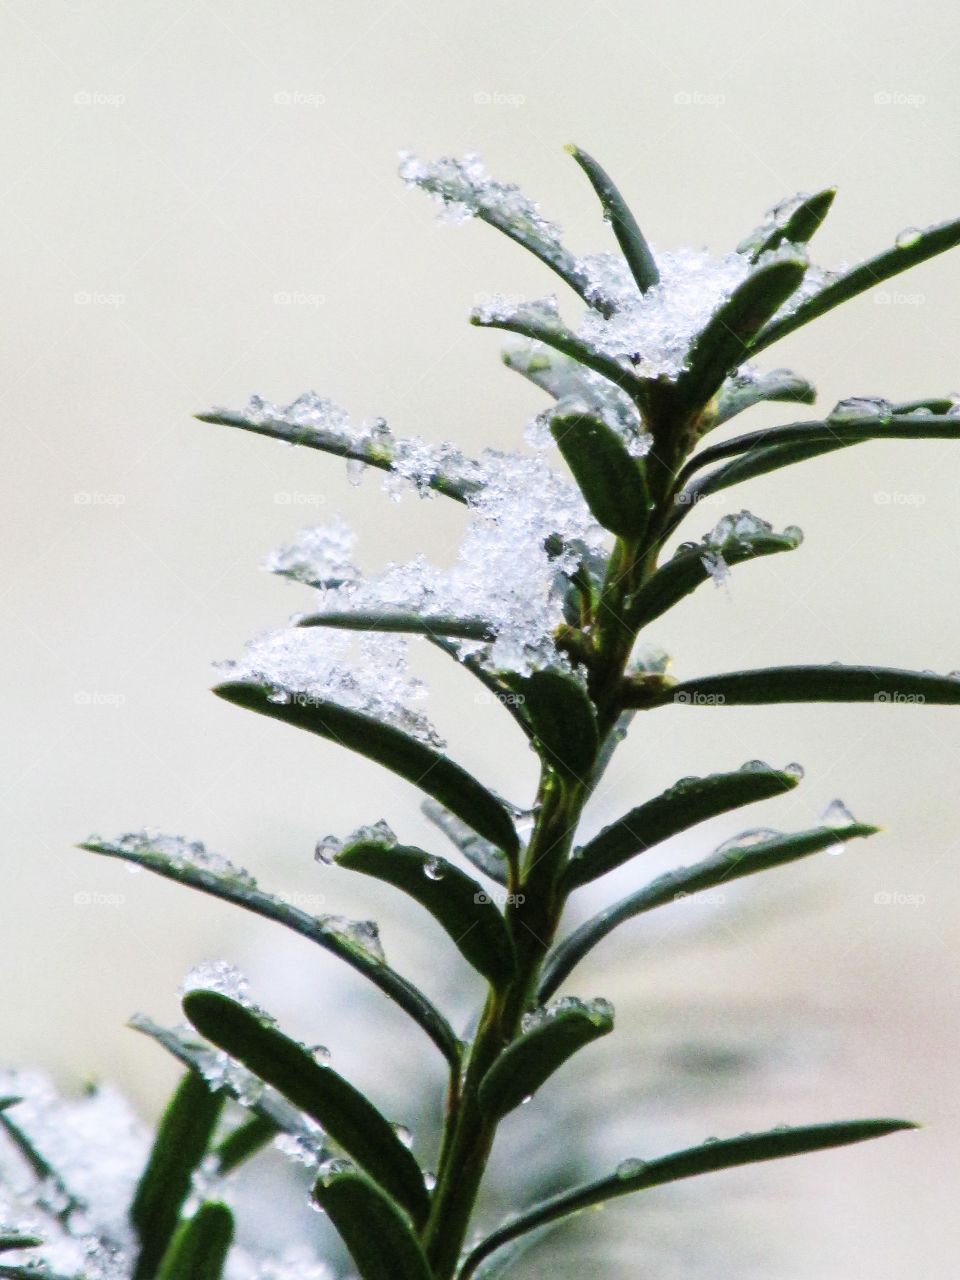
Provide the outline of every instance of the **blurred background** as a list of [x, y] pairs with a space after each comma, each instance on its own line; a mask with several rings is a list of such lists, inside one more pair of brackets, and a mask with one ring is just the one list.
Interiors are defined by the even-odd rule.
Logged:
[[[612, 245], [586, 181], [561, 146], [573, 140], [598, 156], [624, 190], [654, 246], [730, 250], [780, 197], [834, 183], [842, 190], [813, 254], [828, 267], [886, 248], [900, 229], [960, 214], [958, 12], [947, 4], [927, 6], [915, 22], [892, 0], [733, 0], [722, 6], [557, 0], [549, 6], [404, 0], [306, 3], [1, 0], [0, 31], [6, 55], [0, 218], [5, 319], [2, 361], [3, 712], [2, 1059], [45, 1066], [65, 1086], [110, 1077], [152, 1116], [177, 1071], [123, 1023], [136, 1008], [170, 1021], [183, 971], [205, 956], [225, 957], [249, 971], [256, 994], [406, 1123], [423, 1082], [439, 1087], [439, 1066], [385, 1002], [303, 944], [215, 903], [72, 849], [77, 839], [147, 825], [200, 838], [315, 909], [378, 916], [390, 958], [464, 1019], [476, 994], [431, 930], [386, 892], [313, 863], [316, 837], [386, 816], [405, 840], [428, 840], [415, 793], [366, 763], [211, 698], [211, 664], [305, 604], [305, 593], [260, 571], [261, 558], [304, 526], [343, 514], [359, 528], [359, 562], [370, 570], [423, 549], [449, 563], [463, 515], [440, 502], [391, 503], [371, 477], [356, 491], [333, 459], [192, 421], [191, 413], [258, 393], [285, 403], [310, 386], [402, 433], [453, 439], [466, 449], [516, 446], [543, 397], [500, 366], [498, 335], [469, 328], [467, 310], [496, 291], [533, 298], [555, 287], [545, 270], [489, 228], [437, 226], [432, 206], [395, 178], [398, 148], [433, 156], [479, 150], [496, 176], [521, 183], [583, 252]], [[595, 829], [682, 775], [731, 768], [752, 757], [804, 763], [807, 781], [789, 797], [677, 840], [643, 872], [695, 858], [744, 825], [808, 826], [838, 794], [861, 820], [884, 823], [886, 835], [628, 925], [582, 968], [573, 990], [615, 1000], [620, 1032], [569, 1069], [553, 1100], [567, 1118], [528, 1107], [502, 1149], [494, 1180], [505, 1202], [529, 1169], [549, 1181], [556, 1135], [584, 1169], [766, 1124], [900, 1113], [928, 1123], [921, 1133], [853, 1150], [711, 1177], [588, 1217], [538, 1255], [551, 1274], [605, 1260], [612, 1275], [850, 1280], [955, 1274], [960, 1121], [956, 1093], [960, 919], [956, 710], [873, 706], [666, 710], [635, 728], [588, 816]], [[699, 536], [730, 508], [806, 529], [802, 550], [735, 570], [729, 590], [704, 588], [654, 631], [681, 677], [778, 661], [864, 661], [945, 671], [960, 666], [957, 506], [960, 444], [872, 444], [764, 478], [691, 515], [686, 536]], [[825, 407], [851, 394], [904, 398], [959, 390], [960, 254], [925, 265], [790, 338], [764, 359], [813, 377]], [[436, 686], [429, 711], [458, 759], [517, 802], [531, 796], [533, 760], [505, 713], [478, 701], [468, 677], [426, 653], [415, 660]], [[751, 411], [751, 427], [795, 417], [784, 407]], [[595, 890], [598, 903], [633, 883], [635, 869]]]

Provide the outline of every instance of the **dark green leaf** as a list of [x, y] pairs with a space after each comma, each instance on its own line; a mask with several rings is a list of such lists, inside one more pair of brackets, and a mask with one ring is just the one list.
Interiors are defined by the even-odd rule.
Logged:
[[403, 1145], [389, 1122], [364, 1096], [329, 1066], [318, 1064], [308, 1050], [267, 1023], [253, 1011], [217, 991], [195, 990], [183, 997], [183, 1009], [190, 1023], [206, 1038], [275, 1089], [311, 1118], [390, 1194], [403, 1205], [417, 1223], [424, 1221], [429, 1205], [421, 1171], [410, 1151]]
[[661, 704], [672, 703], [695, 706], [749, 705], [797, 702], [873, 702], [881, 704], [960, 704], [960, 679], [891, 668], [834, 664], [766, 668], [704, 677], [681, 683], [661, 694], [657, 700]]
[[330, 1219], [350, 1254], [362, 1280], [432, 1280], [431, 1273], [420, 1244], [394, 1203], [366, 1178], [347, 1167], [321, 1175], [314, 1188], [314, 1199]]
[[793, 774], [764, 767], [746, 767], [733, 771], [677, 783], [674, 787], [636, 808], [603, 830], [586, 845], [577, 850], [567, 869], [563, 885], [568, 892], [620, 866], [634, 856], [702, 822], [746, 805], [783, 794], [796, 787], [798, 780]]
[[737, 252], [748, 254], [754, 262], [765, 252], [775, 249], [784, 243], [807, 244], [822, 224], [836, 196], [836, 188], [828, 188], [811, 195], [799, 196], [790, 202], [790, 210], [785, 217], [771, 219], [738, 245]]
[[515, 958], [512, 940], [500, 911], [481, 885], [449, 862], [411, 846], [390, 846], [372, 841], [362, 841], [349, 845], [335, 856], [337, 864], [390, 883], [409, 895], [428, 911], [444, 929], [466, 960], [494, 986], [503, 987], [515, 974]]
[[831, 447], [840, 447], [875, 439], [960, 439], [960, 417], [920, 413], [896, 415], [890, 413], [846, 419], [839, 418], [789, 424], [739, 436], [704, 449], [689, 462], [680, 477], [681, 484], [696, 470], [730, 457], [777, 446], [827, 445]]
[[435, 634], [439, 636], [487, 641], [495, 638], [491, 624], [479, 618], [463, 618], [414, 614], [397, 610], [352, 610], [342, 611], [330, 610], [310, 614], [302, 618], [297, 625], [304, 627], [327, 627], [339, 629], [419, 634]]
[[509, 677], [509, 683], [523, 703], [524, 710], [534, 730], [536, 741], [545, 761], [552, 766], [577, 778], [584, 778], [594, 766], [598, 748], [598, 732], [595, 712], [587, 692], [575, 677], [560, 670], [542, 669], [526, 677]]
[[681, 402], [690, 406], [704, 406], [719, 389], [727, 376], [748, 358], [753, 340], [762, 327], [801, 283], [806, 270], [806, 260], [796, 257], [781, 256], [755, 268], [720, 307], [697, 338], [690, 352], [687, 369], [677, 378], [676, 391]]
[[630, 541], [640, 541], [648, 525], [651, 506], [642, 460], [631, 456], [623, 439], [616, 431], [598, 418], [576, 413], [551, 419], [550, 430], [592, 513], [601, 526]]
[[918, 232], [915, 239], [902, 239], [901, 243], [857, 265], [804, 301], [791, 311], [766, 325], [752, 345], [752, 351], [756, 353], [837, 306], [912, 267], [960, 244], [960, 218]]
[[645, 293], [650, 287], [659, 283], [660, 275], [653, 255], [629, 207], [604, 169], [589, 155], [574, 145], [566, 148], [586, 173], [600, 201], [605, 217], [610, 223], [625, 259], [641, 293]]
[[664, 538], [669, 534], [689, 512], [693, 511], [701, 500], [712, 494], [772, 471], [846, 447], [856, 441], [823, 440], [810, 443], [806, 442], [755, 448], [689, 483], [677, 497], [675, 511], [666, 528]]
[[471, 317], [471, 323], [481, 327], [493, 328], [515, 333], [537, 342], [541, 342], [600, 374], [629, 395], [636, 401], [642, 400], [646, 393], [645, 383], [616, 360], [580, 338], [560, 322], [541, 315], [528, 306], [510, 318], [487, 318], [475, 312]]
[[711, 425], [715, 429], [755, 404], [766, 402], [781, 402], [813, 404], [816, 398], [816, 390], [809, 381], [787, 369], [776, 369], [768, 373], [746, 378], [734, 376], [724, 383], [718, 395], [716, 413]]
[[246, 1090], [243, 1081], [235, 1081], [229, 1073], [224, 1079], [221, 1054], [188, 1032], [161, 1027], [143, 1014], [136, 1014], [128, 1023], [131, 1028], [147, 1036], [163, 1047], [176, 1061], [207, 1077], [216, 1077], [220, 1088], [265, 1125], [272, 1126], [273, 1130], [291, 1136], [306, 1149], [311, 1149], [318, 1145], [315, 1130], [308, 1126], [299, 1110], [274, 1091]]
[[275, 1121], [260, 1115], [255, 1115], [241, 1123], [214, 1148], [213, 1153], [217, 1161], [217, 1172], [219, 1176], [226, 1176], [266, 1147], [282, 1131]]
[[510, 816], [503, 803], [461, 767], [436, 750], [399, 729], [366, 715], [333, 703], [316, 700], [279, 703], [270, 701], [270, 689], [258, 684], [239, 681], [216, 685], [214, 692], [227, 701], [309, 731], [374, 760], [410, 782], [449, 808], [481, 834], [509, 853], [515, 853], [520, 845]]
[[418, 989], [367, 949], [356, 944], [344, 931], [339, 917], [314, 916], [284, 900], [241, 880], [221, 876], [186, 862], [174, 861], [164, 854], [125, 848], [121, 845], [93, 840], [80, 846], [85, 850], [120, 859], [145, 868], [165, 878], [224, 900], [264, 918], [277, 922], [334, 955], [366, 978], [391, 999], [421, 1027], [453, 1066], [458, 1067], [461, 1052], [458, 1039], [446, 1019]]
[[[38, 1236], [21, 1234], [15, 1231], [0, 1229], [0, 1253], [32, 1248], [42, 1245], [44, 1242], [42, 1238]], [[37, 1271], [31, 1271], [30, 1275], [37, 1276]]]
[[591, 918], [561, 942], [546, 959], [538, 997], [544, 1002], [553, 995], [585, 955], [622, 923], [646, 912], [740, 878], [783, 865], [853, 839], [875, 834], [879, 828], [855, 823], [844, 827], [834, 828], [820, 827], [797, 833], [786, 834], [755, 842], [725, 847], [699, 863], [666, 873], [634, 893]]
[[[651, 575], [639, 590], [626, 604], [630, 623], [640, 629], [662, 615], [712, 576], [703, 561], [704, 548], [686, 551], [679, 551]], [[798, 530], [778, 534], [773, 532], [737, 537], [722, 548], [723, 559], [729, 567], [751, 560], [796, 549], [801, 545], [802, 538]]]
[[223, 1107], [225, 1096], [222, 1092], [214, 1092], [200, 1075], [189, 1070], [182, 1079], [161, 1120], [149, 1159], [137, 1187], [130, 1211], [130, 1217], [138, 1238], [139, 1251], [133, 1280], [147, 1280], [154, 1275], [176, 1231], [184, 1205], [190, 1196], [193, 1175], [205, 1156]]
[[458, 1274], [458, 1280], [469, 1280], [483, 1260], [501, 1246], [531, 1230], [617, 1197], [706, 1173], [848, 1145], [919, 1127], [910, 1122], [890, 1119], [873, 1119], [779, 1129], [711, 1142], [647, 1162], [636, 1160], [625, 1161], [617, 1173], [559, 1194], [522, 1213], [491, 1234], [470, 1253]]
[[233, 1215], [226, 1205], [214, 1201], [202, 1205], [191, 1219], [179, 1228], [157, 1274], [157, 1280], [220, 1280], [233, 1239]]
[[[223, 409], [216, 409], [208, 412], [194, 415], [198, 421], [237, 428], [287, 443], [312, 448], [347, 460], [357, 461], [384, 471], [391, 471], [398, 441], [390, 437], [378, 442], [348, 442], [338, 433], [308, 424], [294, 424], [278, 419], [252, 417], [242, 412]], [[482, 488], [482, 481], [477, 478], [475, 465], [464, 459], [459, 469], [449, 460], [425, 482], [430, 489], [461, 502], [466, 502], [469, 496]]]
[[509, 881], [509, 863], [504, 853], [494, 845], [481, 837], [449, 810], [432, 799], [425, 799], [421, 805], [421, 810], [472, 864], [477, 869], [501, 886], [506, 886]]
[[481, 1107], [492, 1117], [498, 1119], [509, 1113], [530, 1097], [578, 1050], [613, 1030], [613, 1011], [604, 1003], [603, 1007], [572, 1008], [545, 1015], [542, 1021], [510, 1044], [482, 1078], [478, 1094]]

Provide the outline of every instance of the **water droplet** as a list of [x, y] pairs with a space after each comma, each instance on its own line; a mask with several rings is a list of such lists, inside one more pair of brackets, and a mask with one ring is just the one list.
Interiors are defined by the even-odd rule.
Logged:
[[800, 764], [796, 762], [791, 762], [784, 766], [782, 772], [787, 775], [799, 781], [803, 780], [805, 773], [804, 767]]
[[793, 525], [789, 525], [783, 529], [783, 536], [793, 541], [799, 546], [804, 540], [804, 535], [803, 531], [799, 526]]
[[520, 1105], [525, 1106], [529, 1104], [532, 1100], [534, 1095], [533, 1094], [529, 1094], [522, 1099]]
[[765, 773], [772, 772], [771, 766], [766, 762], [759, 759], [755, 759], [746, 762], [740, 767], [740, 771], [755, 773]]
[[426, 1171], [424, 1175], [424, 1182], [428, 1191], [431, 1191], [435, 1189], [437, 1181], [436, 1175], [431, 1171]]
[[346, 473], [349, 484], [354, 487], [359, 487], [362, 482], [364, 474], [367, 468], [367, 464], [360, 460], [356, 459], [348, 459], [346, 463]]
[[617, 1177], [623, 1179], [629, 1179], [643, 1172], [647, 1167], [647, 1162], [642, 1159], [635, 1157], [631, 1157], [623, 1160], [617, 1165], [616, 1172]]
[[413, 1142], [413, 1136], [410, 1130], [405, 1126], [401, 1124], [395, 1124], [392, 1126], [396, 1136], [402, 1145], [408, 1149], [412, 1148]]
[[923, 236], [922, 230], [914, 226], [910, 226], [900, 231], [895, 238], [895, 244], [897, 248], [903, 249], [910, 248], [919, 243]]
[[355, 1166], [349, 1161], [344, 1159], [336, 1158], [322, 1162], [318, 1171], [319, 1177], [324, 1186], [328, 1186], [339, 1175], [353, 1171]]
[[316, 1064], [320, 1066], [329, 1066], [331, 1059], [331, 1053], [327, 1046], [319, 1044], [311, 1047], [310, 1052], [311, 1056]]
[[424, 874], [429, 880], [438, 881], [442, 879], [445, 873], [445, 868], [443, 864], [439, 859], [433, 858], [428, 858], [423, 867]]
[[841, 828], [856, 823], [856, 819], [841, 799], [834, 799], [821, 814], [820, 822], [824, 826]]
[[271, 704], [282, 705], [288, 704], [291, 700], [291, 695], [288, 690], [280, 688], [273, 688], [267, 695], [267, 699]]
[[325, 865], [333, 865], [336, 855], [344, 848], [342, 843], [336, 836], [328, 835], [317, 841], [314, 852], [315, 860]]

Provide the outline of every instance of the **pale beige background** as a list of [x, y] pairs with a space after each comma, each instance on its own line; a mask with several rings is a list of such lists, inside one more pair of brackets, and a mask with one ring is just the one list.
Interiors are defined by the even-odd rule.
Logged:
[[[300, 605], [298, 592], [258, 572], [260, 556], [304, 524], [342, 511], [359, 523], [362, 561], [373, 567], [425, 544], [449, 558], [461, 515], [439, 503], [390, 505], [372, 481], [356, 493], [333, 461], [190, 421], [209, 403], [241, 404], [252, 389], [285, 401], [310, 385], [401, 430], [510, 447], [541, 398], [498, 365], [497, 338], [466, 326], [468, 306], [494, 290], [533, 296], [553, 287], [543, 270], [485, 227], [437, 228], [430, 205], [395, 179], [395, 151], [482, 151], [496, 174], [520, 182], [584, 249], [607, 244], [589, 189], [560, 146], [572, 139], [599, 155], [630, 197], [654, 243], [730, 248], [776, 198], [836, 181], [842, 192], [815, 255], [828, 266], [887, 246], [899, 228], [960, 213], [956, 10], [872, 1], [681, 3], [281, 3], [2, 0], [3, 454], [3, 1059], [46, 1064], [65, 1082], [108, 1073], [153, 1109], [173, 1072], [121, 1023], [137, 1007], [171, 1018], [183, 969], [207, 953], [242, 961], [271, 1000], [375, 1087], [386, 1054], [396, 1110], [423, 1064], [398, 1016], [357, 1001], [357, 985], [295, 944], [216, 905], [70, 849], [86, 833], [148, 824], [204, 838], [281, 888], [326, 897], [328, 909], [379, 910], [391, 948], [439, 996], [448, 982], [445, 954], [403, 939], [412, 917], [311, 864], [314, 838], [385, 814], [407, 838], [424, 838], [414, 797], [365, 764], [220, 704], [208, 694], [209, 664]], [[623, 1030], [594, 1059], [640, 1094], [609, 1154], [629, 1154], [765, 1122], [901, 1112], [930, 1122], [921, 1135], [752, 1175], [725, 1175], [657, 1204], [687, 1207], [686, 1257], [667, 1228], [665, 1275], [776, 1275], [793, 1280], [953, 1276], [957, 1246], [958, 815], [956, 710], [857, 708], [664, 711], [639, 728], [590, 819], [598, 825], [678, 776], [760, 757], [805, 762], [808, 782], [759, 820], [802, 825], [839, 792], [858, 816], [887, 824], [885, 838], [748, 885], [719, 909], [630, 933], [595, 958], [579, 988], [615, 997]], [[944, 670], [958, 667], [958, 444], [871, 445], [734, 491], [730, 503], [808, 530], [801, 552], [738, 572], [729, 597], [705, 590], [656, 632], [682, 675], [779, 660], [863, 660]], [[891, 302], [869, 295], [767, 355], [815, 377], [827, 406], [850, 392], [901, 397], [959, 389], [960, 256], [897, 280]], [[518, 800], [534, 775], [516, 733], [454, 672], [427, 661], [439, 684], [433, 712], [456, 756]], [[764, 1064], [740, 1086], [668, 1087], [665, 1107], [640, 1088], [668, 1028], [689, 1028], [693, 1040], [763, 1048]], [[615, 1208], [627, 1275], [644, 1264], [635, 1217]], [[921, 905], [878, 905], [875, 894], [920, 895]], [[702, 533], [725, 507], [696, 512], [688, 527]], [[599, 1112], [608, 1110], [608, 1073], [590, 1091]], [[789, 1233], [791, 1258], [773, 1244], [775, 1220]], [[83, 905], [83, 895], [122, 895], [119, 905]], [[334, 1028], [317, 1011], [347, 1001]], [[701, 833], [672, 859], [704, 851]]]

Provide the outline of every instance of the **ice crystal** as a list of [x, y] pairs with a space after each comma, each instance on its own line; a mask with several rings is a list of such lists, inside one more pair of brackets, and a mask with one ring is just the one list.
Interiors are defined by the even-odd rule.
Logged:
[[603, 353], [625, 364], [643, 377], [675, 379], [686, 366], [693, 340], [749, 272], [750, 264], [744, 256], [734, 253], [717, 260], [705, 250], [683, 249], [655, 253], [661, 281], [640, 294], [624, 259], [618, 255], [604, 254], [583, 259], [582, 265], [592, 283], [593, 296], [613, 298], [617, 308], [608, 316], [595, 309], [587, 312], [579, 330], [580, 336]]
[[410, 675], [406, 662], [407, 645], [403, 637], [373, 633], [357, 639], [347, 632], [329, 633], [320, 628], [286, 628], [261, 635], [250, 642], [239, 661], [219, 664], [218, 670], [225, 679], [250, 681], [271, 687], [271, 697], [279, 704], [294, 702], [306, 705], [330, 702], [372, 717], [403, 730], [433, 747], [442, 748], [443, 742], [424, 714], [409, 705], [426, 697], [426, 684]]
[[[479, 641], [461, 644], [464, 655], [482, 649], [490, 666], [525, 671], [559, 661], [550, 636], [562, 621], [566, 576], [576, 568], [584, 554], [595, 554], [603, 547], [605, 535], [593, 520], [577, 489], [538, 457], [486, 451], [479, 464], [484, 483], [466, 500], [470, 514], [455, 566], [448, 570], [435, 569], [422, 555], [404, 564], [390, 564], [382, 574], [365, 580], [355, 575], [321, 591], [320, 611], [389, 610], [431, 616], [483, 618], [494, 638], [489, 648]], [[364, 641], [366, 670], [358, 670], [347, 662], [353, 642], [344, 634], [323, 634], [320, 628], [274, 633], [255, 642], [239, 665], [226, 671], [232, 677], [260, 680], [293, 693], [346, 703], [435, 741], [424, 720], [404, 704], [424, 696], [424, 687], [407, 676], [402, 658], [405, 642], [399, 637], [375, 634]], [[282, 553], [283, 564], [307, 564], [327, 537], [314, 528]], [[303, 578], [314, 581], [326, 580], [328, 564], [314, 562]]]
[[449, 222], [461, 222], [476, 216], [493, 221], [547, 251], [562, 253], [561, 230], [542, 216], [538, 205], [526, 197], [516, 185], [498, 182], [488, 174], [479, 155], [470, 152], [461, 159], [444, 157], [434, 162], [423, 162], [408, 151], [400, 156], [400, 176], [409, 186], [420, 188], [442, 205], [442, 217]]
[[[181, 870], [188, 869], [204, 872], [214, 877], [251, 888], [256, 888], [256, 881], [247, 871], [224, 856], [208, 849], [203, 842], [189, 840], [185, 837], [144, 828], [137, 831], [125, 833], [106, 843], [127, 855], [155, 855], [167, 862], [172, 868]], [[88, 843], [95, 844], [105, 844], [100, 837], [91, 836]]]
[[563, 996], [546, 1005], [530, 1011], [522, 1017], [522, 1031], [526, 1033], [534, 1030], [561, 1015], [572, 1012], [582, 1013], [599, 1024], [606, 1022], [614, 1017], [614, 1007], [610, 1001], [602, 997], [594, 998], [586, 1001], [574, 996]]
[[[125, 1280], [132, 1273], [134, 1244], [126, 1214], [149, 1149], [150, 1137], [119, 1093], [108, 1087], [88, 1091], [76, 1099], [62, 1099], [45, 1076], [33, 1072], [0, 1072], [0, 1096], [14, 1096], [23, 1100], [6, 1109], [6, 1115], [55, 1173], [42, 1178], [17, 1149], [10, 1137], [0, 1131], [0, 1220], [17, 1223], [20, 1232], [40, 1235], [46, 1243], [22, 1254], [23, 1263], [41, 1264], [58, 1274], [83, 1274], [86, 1280]], [[17, 1254], [6, 1254], [5, 1259], [12, 1263], [22, 1260]]]
[[182, 996], [197, 990], [213, 991], [229, 997], [246, 1007], [252, 1007], [249, 995], [249, 982], [245, 976], [236, 966], [221, 960], [205, 960], [192, 968], [185, 977], [178, 994]]
[[328, 523], [302, 530], [293, 544], [279, 549], [266, 558], [264, 567], [270, 572], [314, 585], [335, 584], [357, 578], [360, 574], [351, 559], [356, 534], [346, 522], [338, 517]]

